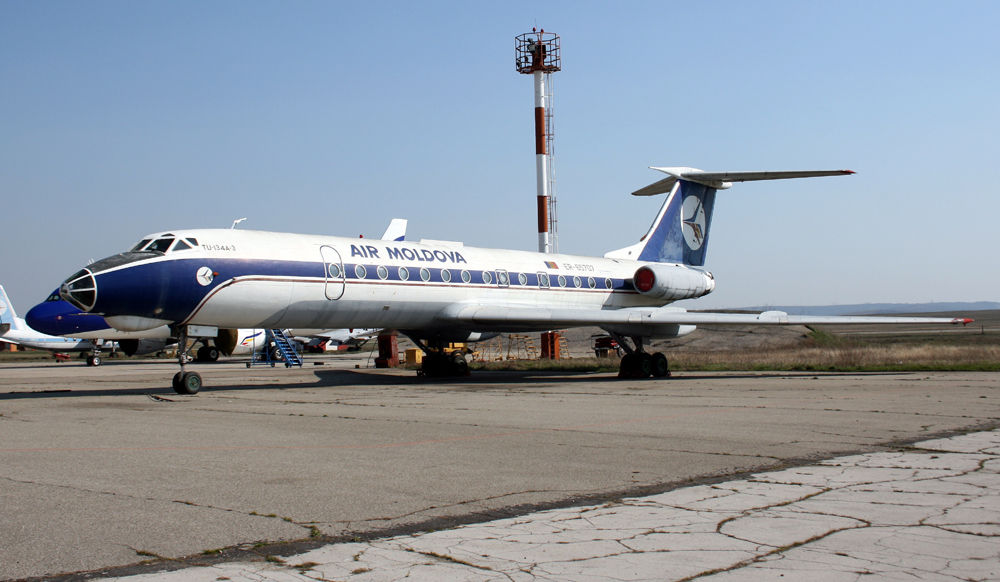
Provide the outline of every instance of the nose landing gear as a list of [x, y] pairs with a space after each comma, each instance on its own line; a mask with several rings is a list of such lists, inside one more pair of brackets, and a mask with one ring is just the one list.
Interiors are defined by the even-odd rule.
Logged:
[[198, 393], [202, 386], [202, 379], [199, 373], [185, 370], [185, 365], [191, 358], [188, 354], [188, 331], [187, 326], [180, 326], [178, 336], [178, 345], [177, 354], [178, 360], [181, 370], [174, 375], [172, 383], [173, 388], [178, 394], [191, 395]]

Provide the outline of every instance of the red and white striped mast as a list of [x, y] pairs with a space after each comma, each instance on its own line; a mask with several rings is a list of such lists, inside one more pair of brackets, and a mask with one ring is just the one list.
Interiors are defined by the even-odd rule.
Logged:
[[519, 73], [534, 75], [534, 108], [538, 234], [538, 248], [540, 252], [553, 253], [558, 251], [558, 236], [551, 161], [551, 114], [548, 109], [551, 98], [551, 83], [550, 74], [560, 70], [561, 66], [560, 44], [558, 35], [533, 28], [531, 33], [525, 33], [515, 37], [516, 68]]

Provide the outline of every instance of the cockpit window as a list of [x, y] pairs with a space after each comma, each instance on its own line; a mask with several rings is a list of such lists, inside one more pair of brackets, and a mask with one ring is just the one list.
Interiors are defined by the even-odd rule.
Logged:
[[152, 240], [150, 239], [143, 239], [132, 248], [131, 251], [133, 252], [141, 250], [144, 247]]
[[148, 246], [145, 250], [149, 251], [153, 251], [162, 253], [166, 252], [175, 239], [171, 237], [172, 238], [161, 238], [156, 240]]
[[197, 239], [193, 238], [186, 238], [185, 240], [193, 247], [197, 247], [198, 245]]
[[191, 248], [191, 245], [183, 240], [178, 239], [172, 250], [177, 251], [186, 250]]

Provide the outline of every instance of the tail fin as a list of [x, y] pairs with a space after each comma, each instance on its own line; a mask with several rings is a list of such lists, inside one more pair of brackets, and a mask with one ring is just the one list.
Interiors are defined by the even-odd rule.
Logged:
[[19, 329], [20, 325], [13, 306], [10, 301], [2, 285], [0, 285], [0, 324], [2, 324], [9, 329]]
[[407, 227], [407, 219], [393, 218], [381, 238], [381, 240], [390, 241], [404, 241]]
[[716, 190], [729, 188], [735, 182], [843, 175], [854, 174], [849, 170], [799, 171], [783, 172], [760, 171], [756, 172], [708, 172], [686, 167], [653, 167], [665, 173], [668, 177], [636, 191], [632, 195], [645, 196], [670, 192], [649, 230], [637, 244], [604, 254], [609, 258], [620, 258], [644, 261], [678, 263], [695, 266], [704, 266]]
[[637, 244], [604, 254], [609, 258], [619, 258], [654, 262], [677, 263], [695, 266], [704, 266], [709, 232], [714, 205], [716, 189], [698, 183], [674, 179], [667, 197], [650, 228]]

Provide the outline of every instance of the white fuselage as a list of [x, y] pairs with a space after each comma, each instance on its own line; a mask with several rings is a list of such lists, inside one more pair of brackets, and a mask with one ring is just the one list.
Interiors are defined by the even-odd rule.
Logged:
[[[402, 242], [239, 230], [187, 230], [170, 232], [175, 238], [198, 242], [192, 247], [101, 269], [100, 263], [93, 265], [97, 291], [94, 311], [103, 313], [113, 327], [129, 330], [154, 327], [167, 323], [216, 326], [226, 328], [380, 328], [434, 330], [452, 325], [440, 314], [457, 306], [478, 304], [511, 306], [567, 308], [590, 311], [666, 305], [670, 300], [642, 295], [632, 284], [632, 276], [644, 262], [622, 259], [479, 248], [443, 241]], [[707, 280], [708, 273], [684, 265], [661, 265]], [[155, 296], [137, 297], [137, 288], [149, 296], [150, 281], [164, 281]], [[546, 329], [543, 321], [523, 328]]]

